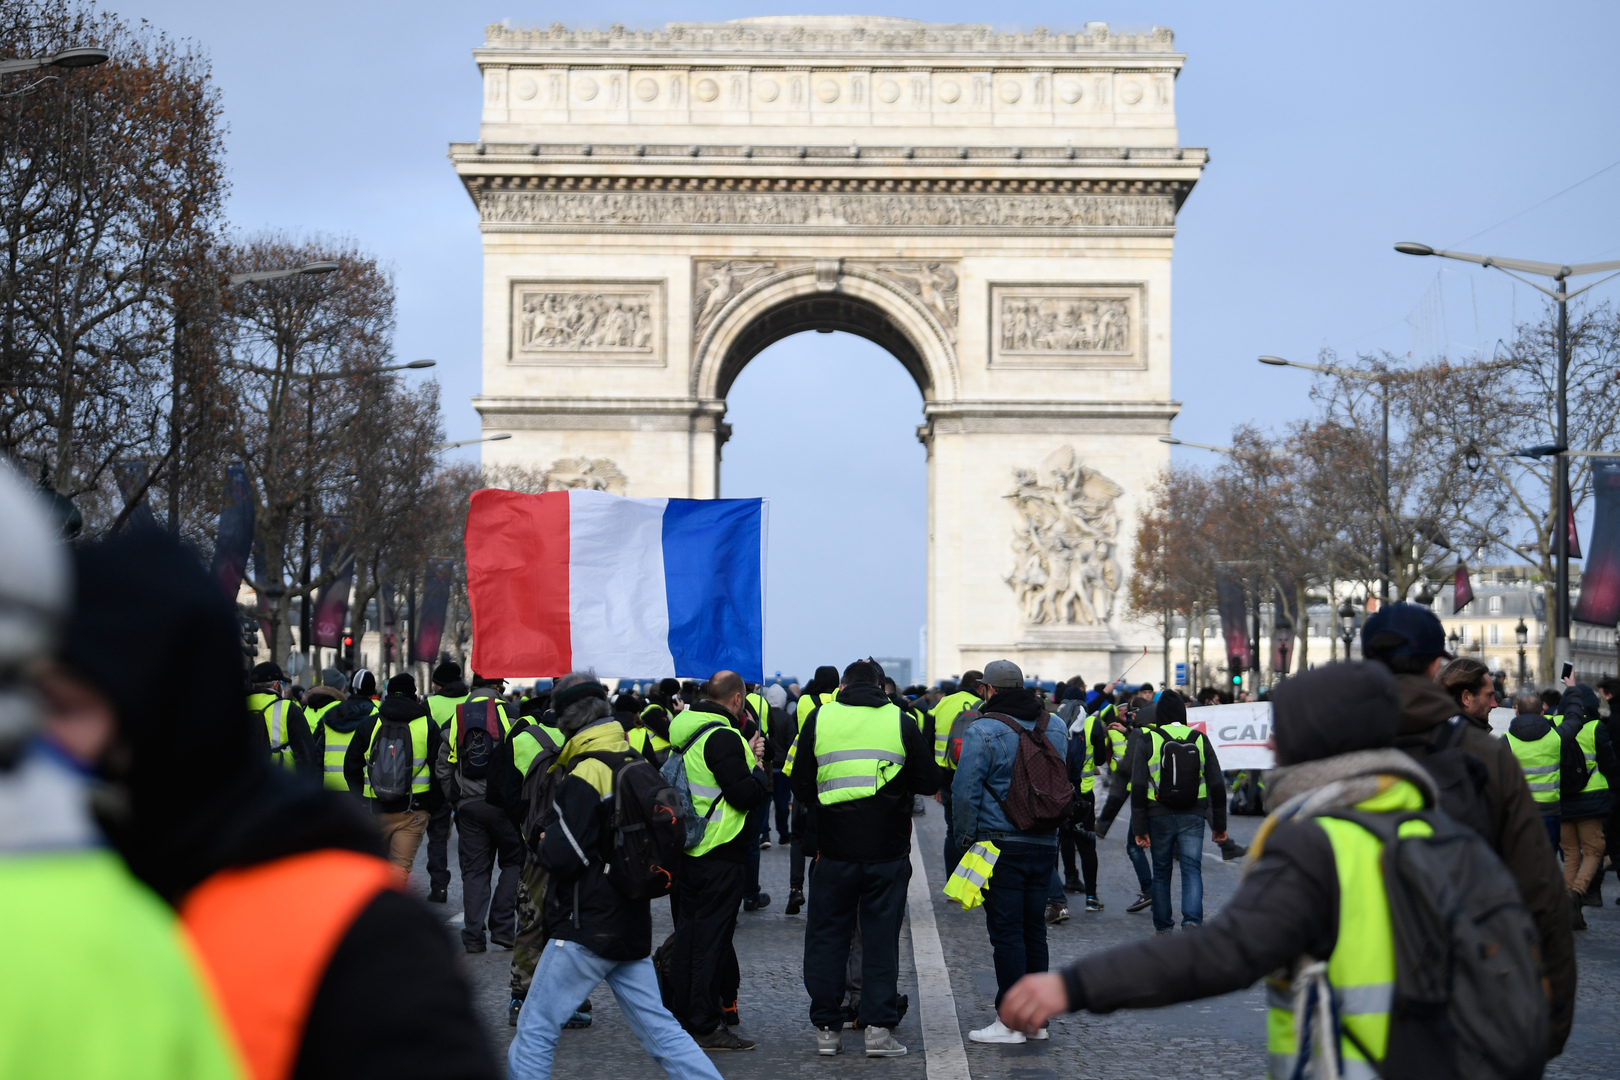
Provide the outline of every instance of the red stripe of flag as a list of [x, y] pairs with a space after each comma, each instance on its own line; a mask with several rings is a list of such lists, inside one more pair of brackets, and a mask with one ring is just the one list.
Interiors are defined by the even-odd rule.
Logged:
[[569, 496], [566, 491], [533, 495], [485, 488], [472, 494], [464, 536], [472, 627], [472, 671], [487, 677], [558, 676], [572, 670], [569, 604], [569, 567], [570, 559]]

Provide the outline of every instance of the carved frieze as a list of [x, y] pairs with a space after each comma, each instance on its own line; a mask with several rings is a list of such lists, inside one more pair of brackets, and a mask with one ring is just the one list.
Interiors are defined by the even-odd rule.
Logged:
[[991, 284], [991, 362], [993, 366], [1142, 366], [1144, 355], [1141, 309], [1142, 286], [1138, 283], [1118, 285], [1072, 285], [1051, 283]]
[[612, 459], [575, 457], [555, 460], [543, 475], [543, 491], [557, 491], [581, 489], [601, 491], [622, 496], [625, 492], [626, 477]]
[[601, 363], [660, 365], [664, 364], [665, 282], [591, 280], [587, 281], [513, 281], [510, 362], [517, 364], [562, 364]]
[[494, 190], [479, 192], [480, 214], [485, 225], [560, 228], [585, 231], [622, 227], [673, 229], [715, 227], [736, 231], [793, 231], [826, 228], [885, 230], [918, 228], [1071, 230], [1078, 229], [1160, 229], [1174, 227], [1174, 198], [1166, 196], [905, 194], [901, 193], [768, 194], [631, 192], [619, 193]]
[[1014, 469], [1014, 488], [1008, 495], [1017, 516], [1013, 538], [1014, 570], [1004, 578], [1016, 595], [1027, 624], [1102, 626], [1111, 621], [1122, 579], [1115, 555], [1120, 520], [1114, 503], [1124, 492], [1122, 487], [1082, 462], [1072, 446], [1065, 445], [1047, 456], [1037, 469]]

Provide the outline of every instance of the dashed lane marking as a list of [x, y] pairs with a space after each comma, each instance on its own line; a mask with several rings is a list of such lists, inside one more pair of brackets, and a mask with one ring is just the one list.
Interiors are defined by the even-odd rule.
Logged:
[[920, 1022], [924, 1039], [927, 1080], [971, 1080], [950, 980], [936, 923], [928, 879], [921, 852], [914, 836], [911, 851], [912, 872], [907, 899], [919, 1000]]

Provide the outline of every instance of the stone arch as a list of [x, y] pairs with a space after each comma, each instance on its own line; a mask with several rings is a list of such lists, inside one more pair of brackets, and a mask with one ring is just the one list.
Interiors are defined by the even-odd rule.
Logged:
[[721, 309], [694, 348], [691, 387], [694, 397], [706, 400], [723, 399], [746, 364], [775, 341], [809, 330], [843, 330], [877, 343], [897, 358], [917, 383], [925, 402], [954, 399], [960, 390], [957, 361], [950, 334], [921, 302], [892, 281], [863, 267], [838, 260], [821, 260], [815, 263], [790, 268], [748, 285]]

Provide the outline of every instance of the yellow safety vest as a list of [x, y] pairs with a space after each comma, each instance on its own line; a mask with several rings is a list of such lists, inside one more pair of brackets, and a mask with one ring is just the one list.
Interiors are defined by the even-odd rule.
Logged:
[[703, 837], [697, 845], [687, 849], [687, 854], [695, 857], [704, 855], [740, 834], [747, 820], [747, 814], [724, 801], [717, 779], [707, 765], [704, 750], [709, 739], [716, 737], [735, 737], [743, 741], [745, 758], [751, 771], [755, 766], [752, 751], [737, 729], [729, 724], [723, 715], [687, 710], [676, 723], [681, 730], [671, 729], [676, 742], [682, 742], [706, 724], [718, 722], [719, 726], [711, 729], [690, 744], [683, 755], [688, 783], [696, 813], [707, 820]]
[[769, 736], [770, 707], [762, 694], [751, 693], [746, 695], [746, 699], [754, 711], [758, 719], [761, 733]]
[[830, 805], [870, 797], [900, 772], [906, 761], [902, 724], [912, 721], [892, 702], [878, 707], [848, 706], [836, 701], [822, 705], [817, 713], [815, 747], [817, 797], [820, 805]]
[[[1332, 846], [1339, 886], [1339, 923], [1335, 947], [1327, 963], [1327, 978], [1332, 987], [1341, 1030], [1347, 1028], [1372, 1055], [1372, 1062], [1347, 1038], [1340, 1037], [1341, 1068], [1347, 1080], [1375, 1080], [1387, 1051], [1395, 972], [1395, 945], [1382, 865], [1383, 842], [1361, 826], [1339, 818], [1321, 817], [1313, 819], [1326, 833]], [[1270, 1080], [1291, 1080], [1307, 1024], [1295, 1020], [1291, 983], [1268, 977], [1267, 1037]], [[1361, 811], [1384, 813], [1423, 809], [1422, 796], [1411, 783], [1401, 780], [1355, 807]], [[1402, 825], [1402, 834], [1428, 835], [1427, 823], [1416, 821]]]
[[1509, 746], [1524, 772], [1535, 802], [1550, 807], [1556, 812], [1561, 796], [1561, 761], [1562, 739], [1555, 726], [1538, 740], [1522, 740], [1508, 732], [1505, 736]]
[[[325, 724], [323, 784], [327, 789], [349, 791], [345, 773], [345, 757], [358, 727], [347, 732], [341, 732]], [[370, 700], [364, 699], [370, 715], [374, 716], [378, 709], [377, 702]]]
[[955, 763], [949, 759], [948, 744], [951, 727], [959, 714], [969, 708], [976, 708], [980, 703], [980, 699], [969, 691], [958, 691], [942, 699], [933, 710], [935, 722], [934, 755], [938, 766], [955, 771]]
[[1085, 717], [1082, 726], [1082, 736], [1084, 744], [1084, 768], [1080, 789], [1082, 794], [1089, 794], [1094, 791], [1097, 774], [1099, 770], [1092, 742], [1097, 716], [1093, 714]]
[[467, 701], [470, 694], [464, 694], [457, 697], [435, 694], [428, 697], [426, 701], [431, 716], [442, 732], [447, 731], [450, 723], [454, 718], [457, 706]]
[[[1143, 734], [1149, 736], [1149, 788], [1147, 796], [1150, 801], [1157, 801], [1164, 734], [1151, 729], [1143, 729]], [[1164, 733], [1182, 740], [1192, 740], [1196, 742], [1200, 764], [1198, 800], [1207, 800], [1207, 784], [1204, 773], [1205, 758], [1204, 739], [1195, 737], [1196, 733], [1186, 724], [1176, 723], [1161, 726]]]
[[634, 727], [627, 732], [627, 740], [631, 748], [645, 756], [649, 744], [654, 753], [661, 753], [669, 747], [670, 743], [646, 727]]
[[[509, 734], [512, 724], [506, 702], [493, 692], [484, 691], [470, 694], [458, 704], [458, 708], [478, 700], [488, 700], [491, 708], [497, 709], [497, 720], [504, 739]], [[452, 709], [444, 731], [450, 742], [448, 752], [448, 762], [453, 765], [458, 762], [457, 752], [459, 731], [455, 722], [459, 714], [457, 709]]]
[[261, 715], [265, 721], [270, 750], [271, 760], [289, 770], [296, 768], [288, 729], [289, 711], [297, 706], [295, 702], [266, 693], [252, 693], [248, 698], [248, 709]]
[[1608, 780], [1598, 768], [1595, 739], [1597, 730], [1598, 718], [1594, 716], [1584, 721], [1582, 726], [1576, 734], [1576, 740], [1583, 754], [1588, 772], [1588, 779], [1581, 793], [1606, 790], [1610, 787]]
[[560, 751], [567, 741], [559, 729], [538, 723], [531, 723], [512, 736], [513, 762], [520, 775], [526, 776], [533, 761], [544, 750]]
[[[411, 791], [413, 796], [429, 791], [432, 783], [432, 763], [427, 760], [428, 725], [431, 721], [429, 717], [418, 717], [409, 722], [412, 744], [412, 762], [413, 770]], [[367, 763], [381, 730], [380, 716], [372, 728], [371, 737], [367, 747]], [[375, 797], [369, 781], [369, 771], [368, 767], [363, 789], [364, 797], [370, 799]]]
[[950, 899], [958, 901], [966, 911], [983, 903], [983, 890], [993, 873], [994, 866], [999, 856], [999, 848], [992, 841], [975, 842], [962, 857], [949, 877], [942, 891]]

